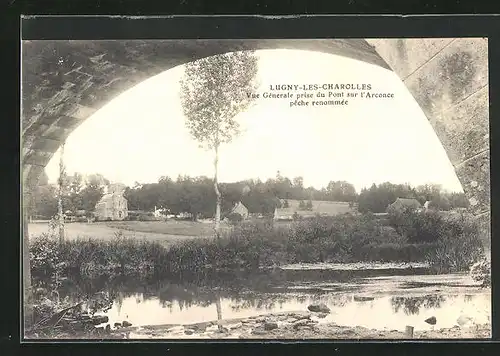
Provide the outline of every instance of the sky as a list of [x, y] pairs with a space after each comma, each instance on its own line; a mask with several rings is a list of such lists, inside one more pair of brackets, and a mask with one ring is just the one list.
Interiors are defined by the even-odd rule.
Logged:
[[[359, 192], [361, 188], [388, 181], [395, 183], [408, 183], [414, 186], [428, 183], [441, 184], [444, 189], [461, 192], [462, 188], [444, 149], [423, 112], [397, 75], [387, 69], [339, 56], [314, 52], [290, 50], [264, 50], [256, 52], [259, 58], [258, 72], [259, 93], [269, 92], [270, 85], [339, 83], [370, 84], [372, 93], [394, 93], [393, 99], [349, 99], [349, 105], [339, 106], [291, 107], [287, 99], [258, 99], [251, 108], [235, 117], [242, 127], [240, 135], [220, 149], [219, 178], [221, 182], [231, 182], [254, 178], [266, 179], [275, 177], [277, 172], [289, 178], [303, 176], [305, 186], [324, 187], [332, 180], [345, 180], [352, 183]], [[101, 173], [112, 181], [132, 186], [135, 182], [146, 183], [157, 182], [162, 175], [176, 178], [179, 174], [194, 176], [213, 176], [213, 153], [200, 148], [186, 129], [179, 94], [179, 83], [185, 67], [179, 66], [150, 78], [119, 95], [95, 113], [73, 132], [66, 142], [64, 156], [67, 172], [71, 174], [76, 171], [84, 174]], [[45, 168], [50, 182], [57, 182], [59, 150]]]

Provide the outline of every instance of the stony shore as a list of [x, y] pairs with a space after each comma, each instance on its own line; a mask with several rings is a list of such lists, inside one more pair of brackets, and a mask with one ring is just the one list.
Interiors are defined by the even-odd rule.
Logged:
[[[186, 325], [162, 325], [122, 328], [111, 330], [109, 335], [100, 336], [104, 338], [133, 339], [271, 339], [400, 339], [408, 339], [402, 326], [402, 330], [374, 330], [358, 326], [354, 327], [342, 326], [332, 323], [322, 323], [321, 319], [326, 315], [324, 313], [304, 312], [278, 313], [239, 319], [215, 321]], [[486, 339], [491, 337], [491, 324], [484, 324], [465, 327], [456, 326], [452, 328], [421, 331], [416, 330], [412, 339], [452, 339], [463, 338]]]

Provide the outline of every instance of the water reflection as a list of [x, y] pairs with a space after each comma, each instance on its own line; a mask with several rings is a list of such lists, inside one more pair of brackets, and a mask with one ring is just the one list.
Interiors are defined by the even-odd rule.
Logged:
[[123, 299], [122, 304], [122, 309], [112, 308], [108, 314], [111, 320], [121, 321], [126, 316], [136, 325], [185, 324], [217, 320], [247, 317], [274, 312], [280, 312], [287, 311], [291, 312], [307, 310], [307, 306], [312, 303], [325, 303], [331, 310], [330, 314], [319, 322], [331, 322], [347, 326], [361, 326], [378, 329], [391, 329], [402, 330], [407, 325], [412, 325], [417, 330], [428, 330], [430, 326], [425, 323], [425, 319], [432, 316], [436, 317], [438, 321], [436, 327], [452, 327], [457, 324], [457, 319], [462, 315], [470, 316], [477, 323], [486, 323], [491, 312], [489, 295], [479, 294], [465, 298], [462, 294], [445, 296], [429, 295], [414, 298], [385, 296], [376, 298], [372, 300], [360, 301], [351, 295], [297, 295], [293, 294], [279, 295], [259, 293], [229, 297], [222, 297], [211, 302], [202, 299], [192, 301], [189, 306], [175, 298], [168, 309], [162, 308], [162, 301], [157, 297], [152, 297], [145, 299], [140, 303], [136, 303], [137, 294]]
[[[108, 291], [115, 302], [108, 314], [111, 324], [125, 320], [138, 325], [184, 324], [245, 317], [280, 311], [306, 311], [308, 305], [314, 303], [324, 303], [331, 309], [331, 313], [319, 322], [331, 322], [347, 326], [361, 326], [378, 329], [390, 328], [400, 330], [410, 324], [417, 330], [430, 328], [423, 320], [434, 315], [438, 321], [436, 327], [453, 327], [459, 315], [470, 315], [478, 322], [486, 322], [491, 312], [491, 303], [489, 294], [463, 294], [460, 290], [462, 276], [446, 276], [448, 292], [436, 294], [437, 288], [444, 289], [446, 284], [438, 278], [432, 276], [413, 278], [398, 276], [379, 278], [340, 272], [307, 270], [303, 271], [269, 271], [265, 273], [243, 274], [228, 273], [209, 274], [185, 279], [172, 277], [167, 280], [100, 277], [95, 279], [67, 280], [59, 295], [77, 300], [100, 291]], [[425, 294], [416, 295], [418, 289]], [[409, 287], [413, 295], [408, 297]], [[406, 294], [397, 297], [397, 292]]]
[[426, 296], [412, 297], [392, 297], [391, 302], [394, 312], [397, 313], [401, 310], [407, 315], [418, 315], [421, 309], [427, 309], [440, 308], [442, 304], [447, 299], [441, 295], [424, 295]]

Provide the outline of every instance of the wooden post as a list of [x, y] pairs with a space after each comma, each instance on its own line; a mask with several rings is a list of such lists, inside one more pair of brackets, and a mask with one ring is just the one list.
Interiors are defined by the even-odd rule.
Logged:
[[220, 322], [222, 319], [222, 312], [221, 303], [221, 299], [219, 295], [217, 295], [216, 300], [217, 317], [218, 323], [218, 327], [219, 331], [222, 331], [223, 329], [222, 324], [221, 326]]
[[405, 333], [406, 338], [411, 339], [413, 338], [414, 331], [414, 327], [412, 326], [406, 326]]

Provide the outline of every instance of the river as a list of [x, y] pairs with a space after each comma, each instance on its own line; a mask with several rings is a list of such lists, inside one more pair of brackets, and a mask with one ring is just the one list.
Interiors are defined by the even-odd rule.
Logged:
[[[204, 281], [185, 283], [177, 280], [140, 282], [124, 279], [110, 283], [106, 280], [86, 286], [80, 285], [79, 290], [91, 288], [94, 292], [98, 290], [111, 291], [114, 299], [111, 309], [106, 312], [111, 326], [126, 321], [137, 327], [150, 327], [166, 325], [186, 325], [213, 321], [218, 319], [231, 320], [287, 312], [308, 312], [308, 305], [324, 303], [331, 311], [317, 319], [318, 323], [333, 323], [344, 326], [361, 327], [378, 330], [403, 330], [407, 324], [413, 326], [416, 331], [431, 330], [435, 328], [449, 328], [466, 323], [473, 324], [490, 324], [491, 306], [491, 289], [482, 288], [466, 274], [432, 275], [425, 265], [391, 264], [359, 264], [286, 266], [279, 269], [258, 274], [240, 276], [234, 280], [227, 276], [211, 277], [210, 286]], [[437, 321], [435, 325], [429, 325], [425, 320], [434, 316]], [[217, 303], [221, 307], [218, 313]]]

